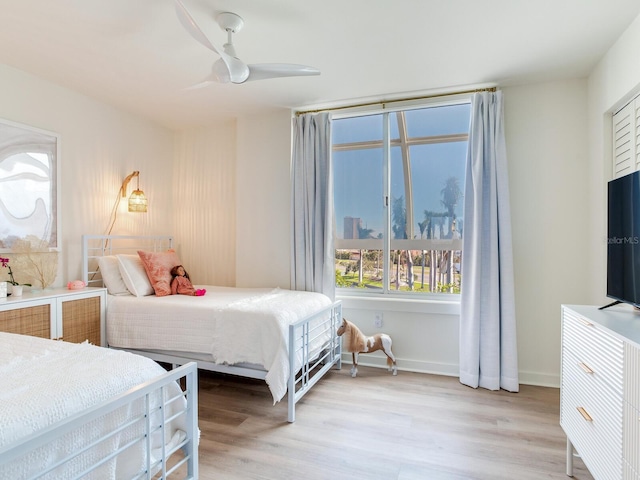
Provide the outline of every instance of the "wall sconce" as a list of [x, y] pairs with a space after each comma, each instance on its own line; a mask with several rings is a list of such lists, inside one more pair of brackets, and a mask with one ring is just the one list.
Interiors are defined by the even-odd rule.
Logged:
[[144, 192], [139, 189], [139, 171], [134, 171], [124, 179], [121, 188], [121, 193], [122, 197], [126, 197], [126, 192], [127, 186], [133, 177], [136, 177], [137, 185], [136, 189], [132, 193], [129, 198], [128, 203], [128, 211], [130, 212], [147, 213], [147, 200], [144, 194]]
[[118, 192], [110, 214], [109, 222], [105, 231], [106, 235], [110, 235], [115, 224], [118, 212], [119, 205], [122, 198], [126, 197], [126, 193], [127, 187], [132, 178], [136, 177], [138, 184], [136, 190], [133, 191], [128, 202], [128, 212], [138, 212], [147, 213], [147, 200], [143, 192], [139, 188], [139, 171], [134, 171], [124, 179]]

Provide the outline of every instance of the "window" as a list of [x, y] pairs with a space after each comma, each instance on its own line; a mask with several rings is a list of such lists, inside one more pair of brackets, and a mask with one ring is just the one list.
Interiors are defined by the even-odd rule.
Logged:
[[455, 103], [423, 105], [418, 107], [353, 116], [334, 117], [332, 123], [332, 153], [334, 189], [335, 255], [336, 287], [344, 292], [363, 292], [379, 294], [460, 294], [460, 270], [464, 225], [462, 208], [470, 112], [469, 99]]

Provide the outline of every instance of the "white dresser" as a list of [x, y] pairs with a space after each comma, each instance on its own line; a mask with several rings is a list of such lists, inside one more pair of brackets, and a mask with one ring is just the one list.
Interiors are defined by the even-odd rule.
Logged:
[[560, 423], [567, 436], [567, 475], [572, 475], [574, 449], [580, 455], [588, 469], [596, 480], [617, 479], [640, 479], [640, 312], [626, 305], [600, 310], [595, 306], [563, 305], [562, 310], [562, 358]]

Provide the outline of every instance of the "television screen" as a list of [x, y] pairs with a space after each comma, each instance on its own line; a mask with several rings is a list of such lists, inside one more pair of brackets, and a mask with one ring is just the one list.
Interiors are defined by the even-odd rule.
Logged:
[[637, 171], [610, 181], [608, 185], [608, 224], [607, 247], [607, 296], [621, 302], [629, 303], [636, 306], [640, 306], [640, 172]]

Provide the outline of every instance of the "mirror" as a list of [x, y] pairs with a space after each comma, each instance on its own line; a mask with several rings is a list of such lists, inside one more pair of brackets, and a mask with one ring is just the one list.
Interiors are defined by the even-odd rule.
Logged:
[[0, 251], [9, 251], [16, 240], [32, 235], [40, 239], [51, 248], [57, 248], [59, 244], [58, 185], [59, 136], [54, 133], [0, 119]]

